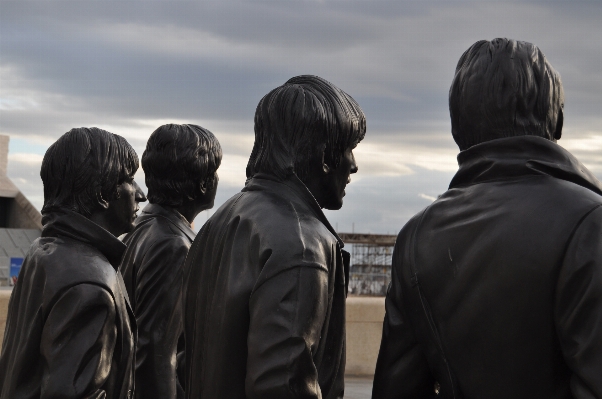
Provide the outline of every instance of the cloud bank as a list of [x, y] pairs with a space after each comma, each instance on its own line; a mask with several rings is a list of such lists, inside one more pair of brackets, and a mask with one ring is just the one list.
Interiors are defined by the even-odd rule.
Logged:
[[[599, 72], [602, 54], [602, 6], [599, 2], [579, 1], [498, 2], [438, 1], [219, 1], [198, 2], [176, 1], [3, 1], [0, 22], [0, 133], [12, 136], [9, 175], [39, 209], [43, 200], [39, 169], [44, 150], [63, 133], [77, 126], [97, 126], [126, 137], [141, 156], [148, 136], [158, 126], [167, 122], [200, 124], [215, 133], [224, 149], [216, 207], [243, 186], [246, 161], [253, 145], [253, 110], [262, 96], [294, 75], [313, 74], [326, 78], [353, 96], [367, 115], [368, 133], [355, 152], [360, 172], [352, 177], [343, 209], [327, 215], [340, 231], [397, 232], [408, 219], [444, 191], [456, 168], [457, 149], [451, 137], [447, 101], [449, 87], [458, 58], [476, 40], [506, 37], [529, 41], [539, 46], [562, 76], [566, 98], [564, 135], [559, 143], [575, 153], [595, 173], [602, 178], [602, 114], [602, 76]], [[197, 221], [197, 228], [209, 215], [204, 214]], [[142, 171], [136, 178], [143, 183]]]

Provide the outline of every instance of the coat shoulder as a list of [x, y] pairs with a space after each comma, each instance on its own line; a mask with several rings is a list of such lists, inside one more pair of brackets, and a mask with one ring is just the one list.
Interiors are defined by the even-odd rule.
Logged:
[[123, 241], [128, 247], [128, 252], [131, 251], [130, 247], [137, 247], [144, 252], [145, 249], [150, 249], [154, 245], [160, 243], [167, 243], [174, 247], [179, 247], [184, 246], [189, 248], [192, 242], [183, 231], [179, 229], [171, 222], [163, 217], [157, 216], [148, 219], [136, 226], [134, 230], [126, 235]]
[[54, 237], [43, 237], [36, 241], [30, 249], [24, 261], [24, 279], [36, 279], [42, 276], [45, 280], [44, 289], [45, 302], [49, 301], [64, 290], [79, 284], [90, 284], [99, 286], [110, 292], [113, 296], [117, 286], [117, 275], [115, 269], [101, 252], [89, 245], [73, 240]]
[[325, 246], [329, 247], [337, 245], [337, 239], [314, 213], [307, 204], [294, 198], [288, 198], [269, 192], [258, 192], [241, 199], [240, 204], [240, 214], [241, 220], [254, 226], [254, 231], [262, 238], [269, 241], [274, 249], [284, 249], [288, 252], [299, 250], [307, 251]]

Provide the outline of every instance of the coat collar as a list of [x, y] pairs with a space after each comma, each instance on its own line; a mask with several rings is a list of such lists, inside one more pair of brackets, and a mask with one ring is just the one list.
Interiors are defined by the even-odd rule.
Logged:
[[299, 200], [309, 208], [312, 212], [324, 225], [333, 235], [339, 243], [341, 249], [344, 247], [344, 243], [332, 227], [315, 198], [302, 181], [294, 174], [284, 179], [280, 179], [274, 175], [263, 173], [257, 173], [247, 181], [245, 186], [242, 191], [252, 191], [266, 189], [273, 191], [277, 191], [281, 192], [283, 186], [286, 187], [286, 191], [293, 197]]
[[459, 169], [450, 184], [449, 189], [457, 188], [485, 182], [511, 179], [531, 175], [545, 175], [572, 182], [602, 195], [602, 185], [591, 172], [570, 153], [558, 144], [543, 138], [532, 136], [515, 137], [498, 139], [479, 144], [459, 153], [458, 158]]
[[178, 212], [173, 208], [151, 203], [150, 203], [144, 207], [140, 216], [136, 220], [136, 225], [146, 222], [146, 221], [157, 217], [161, 217], [166, 219], [185, 234], [192, 242], [196, 235], [192, 229], [190, 223]]
[[117, 271], [121, 260], [126, 248], [126, 247], [119, 239], [103, 228], [82, 215], [66, 209], [59, 209], [44, 215], [43, 224], [42, 237], [65, 237], [82, 242], [95, 248], [102, 253]]

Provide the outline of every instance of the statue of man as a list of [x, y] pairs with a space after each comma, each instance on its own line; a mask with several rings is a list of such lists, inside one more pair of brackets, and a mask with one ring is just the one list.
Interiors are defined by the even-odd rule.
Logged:
[[243, 190], [220, 207], [199, 232], [186, 260], [185, 285], [186, 392], [187, 398], [221, 398], [236, 399], [277, 398], [342, 398], [344, 388], [346, 279], [349, 257], [342, 250], [343, 244], [320, 208], [340, 209], [351, 174], [358, 171], [352, 151], [365, 135], [366, 124], [364, 115], [355, 100], [334, 85], [317, 76], [297, 76], [267, 94], [258, 104], [255, 116], [255, 142], [247, 167], [247, 182]]
[[168, 399], [183, 398], [183, 366], [184, 353], [183, 326], [181, 304], [182, 270], [186, 256], [195, 236], [190, 224], [200, 212], [213, 207], [218, 181], [217, 170], [221, 162], [222, 152], [219, 142], [211, 132], [199, 126], [168, 124], [160, 127], [151, 134], [142, 158], [149, 202], [135, 222], [135, 229], [125, 237], [124, 242], [128, 247], [122, 261], [121, 268], [137, 321], [138, 329], [138, 343], [136, 353], [136, 399]]
[[406, 224], [398, 236], [393, 256], [392, 281], [387, 296], [383, 336], [374, 379], [373, 398], [434, 398], [436, 390], [442, 398], [602, 398], [602, 185], [575, 157], [556, 143], [562, 132], [564, 96], [560, 77], [537, 47], [529, 43], [505, 39], [475, 42], [460, 58], [449, 94], [452, 134], [461, 151], [458, 156], [459, 169], [446, 192]]
[[139, 164], [137, 155], [124, 138], [97, 128], [75, 128], [66, 133], [50, 146], [44, 157], [40, 173], [44, 185], [43, 228], [41, 237], [33, 243], [24, 260], [17, 283], [11, 295], [0, 363], [0, 399], [29, 398], [111, 398], [128, 399], [132, 397], [134, 386], [133, 364], [135, 353], [136, 324], [118, 267], [126, 247], [117, 236], [132, 230], [139, 202], [147, 200], [133, 178]]

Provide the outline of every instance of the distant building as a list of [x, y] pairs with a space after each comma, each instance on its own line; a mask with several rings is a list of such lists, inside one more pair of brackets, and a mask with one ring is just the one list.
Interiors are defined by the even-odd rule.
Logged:
[[391, 272], [392, 254], [397, 236], [393, 235], [354, 233], [338, 233], [345, 244], [350, 244], [351, 248], [351, 252], [349, 280], [349, 294], [354, 295], [385, 296], [391, 279]]
[[40, 213], [19, 190], [7, 176], [9, 136], [0, 135], [0, 285], [6, 285], [8, 282], [11, 258], [23, 258], [32, 242], [40, 236], [42, 227], [42, 217]]

